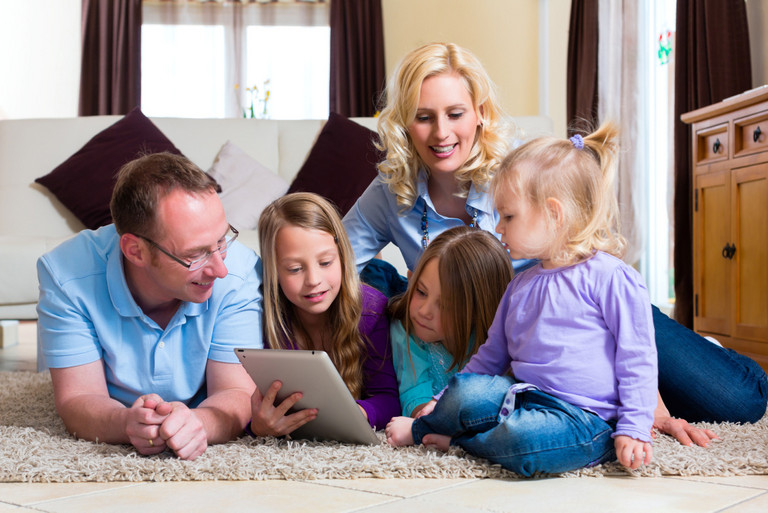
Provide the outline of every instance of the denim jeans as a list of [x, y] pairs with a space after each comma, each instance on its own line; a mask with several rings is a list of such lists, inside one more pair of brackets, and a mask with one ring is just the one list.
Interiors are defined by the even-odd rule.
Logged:
[[768, 379], [765, 372], [755, 361], [732, 350], [719, 347], [671, 319], [652, 306], [658, 356], [659, 390], [664, 401], [671, 414], [691, 422], [755, 422], [764, 416], [768, 399]]
[[558, 473], [594, 465], [615, 459], [614, 443], [611, 437], [614, 427], [597, 416], [538, 390], [517, 393], [514, 410], [502, 423], [498, 421], [500, 410], [508, 389], [516, 381], [510, 377], [475, 374], [457, 374], [451, 380], [447, 389], [430, 414], [416, 419], [412, 426], [414, 443], [419, 444], [425, 434], [436, 433], [451, 436], [451, 445], [460, 446], [470, 454], [487, 459], [521, 475], [530, 476], [537, 472]]

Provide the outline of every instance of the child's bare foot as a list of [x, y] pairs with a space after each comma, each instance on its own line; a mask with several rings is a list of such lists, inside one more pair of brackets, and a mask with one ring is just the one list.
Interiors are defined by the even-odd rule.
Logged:
[[450, 437], [446, 435], [443, 435], [435, 433], [431, 433], [426, 435], [422, 438], [422, 442], [424, 446], [435, 448], [441, 451], [446, 452], [450, 449]]
[[387, 425], [385, 431], [387, 442], [391, 445], [396, 447], [413, 445], [414, 443], [411, 428], [414, 419], [410, 417], [401, 417], [393, 417]]

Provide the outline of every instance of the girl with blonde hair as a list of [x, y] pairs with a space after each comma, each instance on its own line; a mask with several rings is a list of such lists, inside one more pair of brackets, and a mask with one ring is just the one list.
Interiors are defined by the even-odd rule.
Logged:
[[[265, 344], [272, 348], [321, 350], [326, 351], [372, 427], [381, 429], [391, 417], [399, 412], [397, 385], [391, 358], [386, 310], [386, 297], [375, 289], [361, 284], [354, 266], [352, 249], [336, 209], [322, 197], [311, 193], [293, 193], [274, 201], [261, 213], [258, 228], [262, 256], [265, 318], [264, 324]], [[250, 428], [253, 433], [277, 435], [287, 434], [316, 417], [317, 410], [308, 409], [289, 414], [288, 410], [301, 398], [299, 393], [293, 394], [278, 405], [273, 404], [281, 383], [274, 382], [267, 391], [256, 390], [252, 397], [252, 419]]]
[[500, 220], [496, 229], [512, 257], [538, 259], [538, 264], [514, 276], [502, 299], [487, 338], [461, 372], [454, 377], [431, 410], [415, 420], [400, 416], [387, 426], [387, 440], [394, 445], [421, 443], [426, 434], [433, 434], [431, 442], [444, 450], [451, 444], [458, 445], [471, 454], [488, 459], [522, 475], [563, 472], [615, 459], [632, 470], [651, 462], [651, 433], [657, 401], [657, 360], [650, 303], [641, 275], [620, 260], [624, 242], [617, 229], [617, 211], [613, 184], [616, 176], [617, 132], [614, 126], [606, 123], [588, 137], [574, 136], [570, 141], [551, 138], [536, 139], [511, 152], [493, 179], [493, 193]]
[[500, 300], [513, 274], [509, 257], [499, 241], [491, 233], [466, 227], [454, 227], [440, 234], [429, 246], [420, 260], [405, 293], [391, 302], [392, 321], [390, 327], [394, 365], [398, 380], [403, 415], [416, 416], [464, 365], [477, 350], [477, 340], [484, 341]]

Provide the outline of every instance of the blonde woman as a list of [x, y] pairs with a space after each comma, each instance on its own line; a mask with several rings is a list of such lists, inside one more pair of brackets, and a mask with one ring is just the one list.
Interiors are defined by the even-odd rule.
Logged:
[[[380, 430], [400, 409], [396, 382], [389, 343], [385, 295], [366, 285], [361, 285], [354, 266], [352, 249], [338, 213], [330, 203], [317, 195], [309, 193], [293, 193], [278, 199], [268, 206], [261, 215], [258, 227], [264, 274], [265, 345], [274, 348], [323, 350], [327, 352], [372, 427]], [[278, 405], [273, 404], [281, 385], [275, 381], [267, 391], [256, 390], [252, 397], [252, 420], [249, 427], [251, 432], [260, 435], [285, 435], [315, 418], [318, 411], [310, 409], [288, 414], [288, 410], [300, 399], [300, 393], [293, 394]]]
[[[498, 218], [488, 191], [490, 180], [506, 152], [510, 129], [505, 124], [497, 100], [494, 86], [478, 59], [468, 51], [452, 43], [434, 43], [416, 49], [403, 59], [391, 78], [387, 91], [388, 103], [379, 116], [378, 127], [381, 148], [386, 151], [386, 159], [378, 165], [380, 173], [347, 214], [344, 223], [354, 248], [359, 271], [388, 243], [392, 242], [400, 249], [409, 270], [413, 270], [431, 239], [450, 227], [466, 225], [492, 232]], [[527, 265], [528, 261], [515, 261], [513, 265], [517, 270]]]

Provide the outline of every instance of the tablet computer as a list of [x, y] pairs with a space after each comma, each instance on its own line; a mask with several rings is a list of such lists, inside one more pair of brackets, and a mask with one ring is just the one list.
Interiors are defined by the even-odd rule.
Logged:
[[353, 397], [326, 352], [309, 350], [257, 349], [236, 348], [235, 352], [240, 361], [260, 390], [265, 391], [276, 380], [281, 381], [282, 387], [278, 394], [275, 404], [279, 404], [284, 398], [295, 392], [302, 392], [303, 396], [295, 406], [292, 411], [315, 407], [319, 411], [316, 418], [290, 433], [291, 438], [302, 439], [330, 440], [348, 443], [375, 445], [381, 442]]

